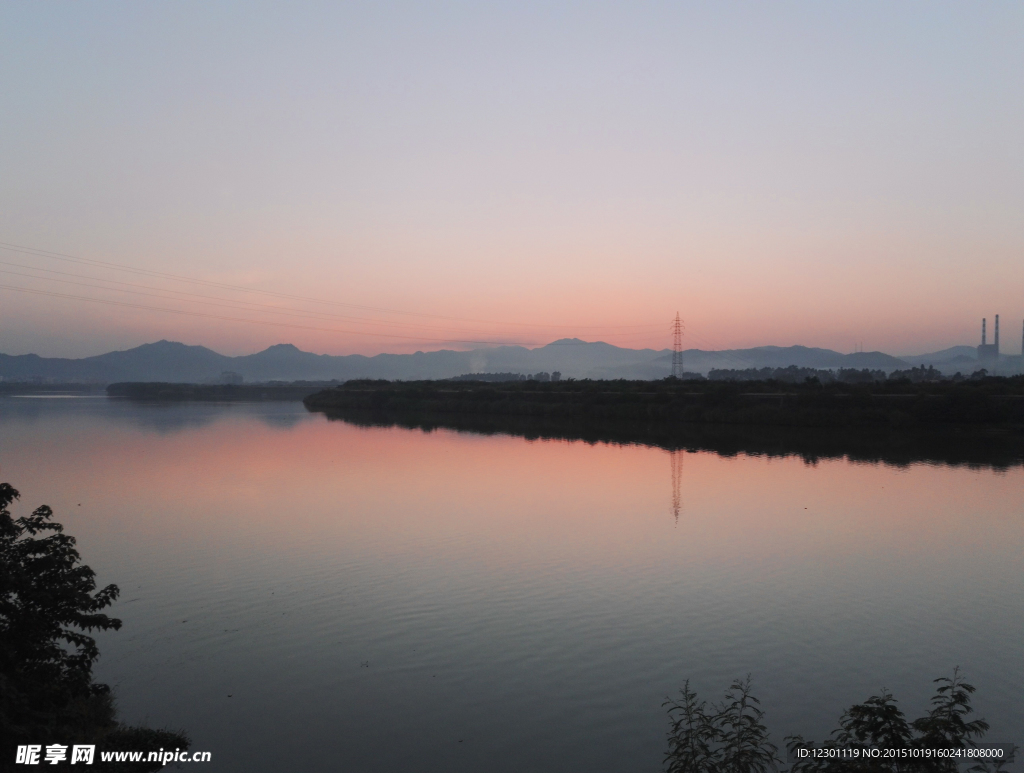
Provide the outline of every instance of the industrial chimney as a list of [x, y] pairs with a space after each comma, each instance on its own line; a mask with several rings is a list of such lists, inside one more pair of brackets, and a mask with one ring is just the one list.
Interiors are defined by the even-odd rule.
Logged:
[[987, 318], [982, 319], [982, 343], [977, 349], [977, 355], [980, 367], [993, 372], [997, 366], [999, 355], [998, 347], [999, 345], [999, 318], [996, 314], [994, 344], [987, 344]]

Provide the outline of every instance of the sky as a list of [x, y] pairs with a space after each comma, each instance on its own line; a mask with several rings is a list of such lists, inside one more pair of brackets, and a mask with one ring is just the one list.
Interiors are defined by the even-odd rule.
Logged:
[[0, 2], [0, 353], [82, 357], [168, 338], [237, 356], [285, 341], [321, 354], [369, 354], [516, 343], [533, 346], [568, 336], [632, 347], [669, 348], [675, 312], [686, 322], [685, 348], [713, 349], [795, 344], [908, 355], [979, 342], [981, 318], [1001, 314], [1003, 352], [1018, 354], [1024, 299], [1024, 4], [1013, 2], [665, 2], [321, 3], [299, 2]]

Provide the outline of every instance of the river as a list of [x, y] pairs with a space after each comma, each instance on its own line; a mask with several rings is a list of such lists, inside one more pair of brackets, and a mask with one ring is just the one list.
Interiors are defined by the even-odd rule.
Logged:
[[1019, 467], [893, 464], [667, 450], [649, 446], [355, 425], [309, 413], [298, 403], [144, 405], [97, 397], [57, 399], [0, 398], [0, 475], [23, 493], [15, 514], [49, 503], [102, 584], [117, 583], [122, 595], [110, 612], [125, 621], [121, 631], [100, 634], [96, 679], [112, 684], [124, 720], [187, 731], [195, 749], [213, 752], [206, 771], [609, 771], [660, 770], [668, 723], [662, 703], [688, 679], [702, 697], [716, 700], [733, 679], [750, 674], [776, 744], [791, 732], [822, 739], [844, 708], [887, 687], [911, 718], [925, 712], [933, 681], [959, 665], [977, 688], [974, 706], [992, 725], [988, 740], [1024, 742], [1024, 471]]

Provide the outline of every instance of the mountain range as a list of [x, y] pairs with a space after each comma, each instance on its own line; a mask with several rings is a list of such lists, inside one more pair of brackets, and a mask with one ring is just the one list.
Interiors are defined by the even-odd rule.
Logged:
[[[351, 355], [339, 356], [312, 354], [289, 344], [278, 344], [256, 354], [230, 357], [204, 347], [163, 340], [126, 350], [78, 359], [0, 354], [0, 380], [101, 383], [125, 381], [217, 382], [225, 371], [241, 375], [246, 382], [370, 378], [414, 380], [446, 378], [469, 373], [502, 372], [530, 373], [560, 371], [563, 377], [658, 379], [670, 374], [671, 350], [627, 349], [602, 342], [587, 342], [574, 338], [562, 339], [542, 347], [503, 346], [463, 351], [446, 350], [408, 354]], [[957, 347], [930, 354], [898, 358], [879, 352], [842, 353], [822, 348], [765, 346], [746, 349], [711, 351], [692, 349], [683, 352], [685, 371], [707, 374], [708, 370], [795, 366], [828, 369], [842, 368], [877, 369], [888, 372], [913, 365], [932, 364], [944, 370], [971, 372], [977, 365], [974, 347]]]

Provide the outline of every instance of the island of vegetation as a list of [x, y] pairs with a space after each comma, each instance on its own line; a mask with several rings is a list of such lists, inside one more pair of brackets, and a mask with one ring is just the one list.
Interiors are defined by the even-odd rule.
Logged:
[[911, 429], [916, 428], [966, 426], [993, 428], [1019, 434], [1024, 433], [1024, 377], [983, 377], [973, 379], [915, 382], [909, 378], [859, 383], [835, 380], [828, 384], [815, 377], [796, 384], [778, 380], [726, 380], [593, 381], [585, 380], [484, 382], [464, 380], [399, 382], [356, 380], [314, 393], [303, 400], [308, 409], [326, 412], [379, 412], [469, 416], [529, 417], [535, 419], [632, 422], [646, 425], [703, 424], [772, 425], [798, 427]]
[[901, 466], [921, 462], [1003, 469], [1024, 464], [1024, 378], [980, 378], [957, 381], [914, 382], [904, 378], [878, 382], [762, 381], [548, 381], [476, 382], [468, 380], [410, 382], [354, 381], [312, 394], [303, 401], [308, 409], [359, 426], [397, 426], [428, 431], [441, 428], [484, 434], [504, 434], [538, 438], [649, 445], [669, 450], [708, 451], [723, 455], [799, 456], [809, 463], [833, 457]]

